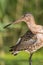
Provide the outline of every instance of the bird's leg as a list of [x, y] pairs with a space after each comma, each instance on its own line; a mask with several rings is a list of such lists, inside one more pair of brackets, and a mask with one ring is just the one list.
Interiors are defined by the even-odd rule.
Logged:
[[29, 61], [29, 65], [32, 65], [32, 57], [33, 53], [30, 53]]

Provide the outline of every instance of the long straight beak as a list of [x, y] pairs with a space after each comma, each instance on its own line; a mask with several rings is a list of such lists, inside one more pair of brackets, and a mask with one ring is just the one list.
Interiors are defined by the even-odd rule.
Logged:
[[24, 17], [22, 16], [21, 18], [5, 26], [3, 27], [6, 28], [11, 25], [14, 24], [20, 23], [20, 22], [24, 21]]

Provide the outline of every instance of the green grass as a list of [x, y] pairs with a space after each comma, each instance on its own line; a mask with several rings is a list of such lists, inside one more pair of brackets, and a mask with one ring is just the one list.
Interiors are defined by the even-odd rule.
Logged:
[[[13, 54], [6, 54], [2, 57], [1, 55], [0, 57], [0, 62], [4, 62], [5, 64], [6, 65], [29, 65], [29, 54], [25, 52], [21, 52], [16, 56], [11, 55]], [[37, 64], [42, 65], [43, 65], [43, 53], [37, 52], [35, 53], [34, 54], [32, 58], [32, 65], [39, 65]]]

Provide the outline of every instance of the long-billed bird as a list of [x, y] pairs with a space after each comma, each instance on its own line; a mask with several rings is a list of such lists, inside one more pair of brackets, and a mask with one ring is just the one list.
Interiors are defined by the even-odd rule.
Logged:
[[[19, 38], [15, 46], [12, 46], [10, 50], [14, 55], [18, 54], [20, 50], [21, 51], [24, 50], [30, 52], [29, 65], [32, 65], [31, 60], [33, 53], [39, 49], [43, 47], [43, 26], [39, 25], [36, 24], [34, 18], [32, 14], [26, 14], [19, 19], [14, 22], [13, 21], [14, 24], [24, 21], [27, 25], [30, 30], [31, 31], [27, 31], [23, 36]], [[12, 24], [13, 23], [10, 24], [4, 27], [5, 28]]]

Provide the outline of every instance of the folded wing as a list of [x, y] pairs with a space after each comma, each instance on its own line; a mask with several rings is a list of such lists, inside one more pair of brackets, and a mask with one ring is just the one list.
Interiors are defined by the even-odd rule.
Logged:
[[10, 51], [15, 55], [20, 51], [24, 50], [28, 50], [30, 46], [31, 46], [35, 43], [37, 38], [36, 39], [36, 35], [34, 35], [31, 31], [27, 31], [21, 38], [19, 38], [15, 46], [10, 47]]

